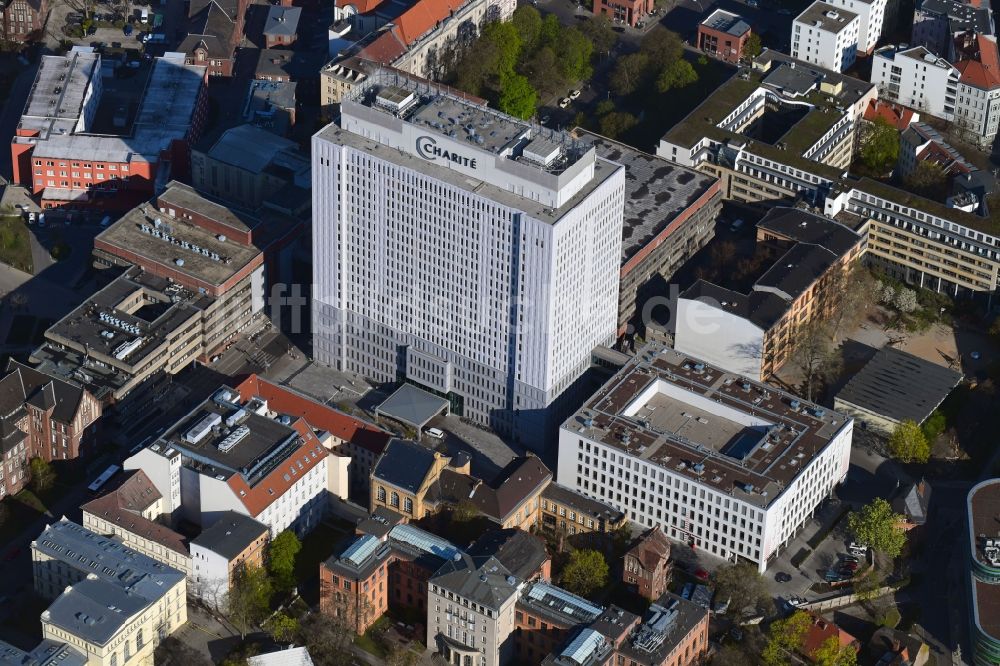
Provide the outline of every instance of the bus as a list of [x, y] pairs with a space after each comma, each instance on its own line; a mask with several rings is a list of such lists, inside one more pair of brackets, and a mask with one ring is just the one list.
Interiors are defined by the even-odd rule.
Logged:
[[108, 480], [116, 474], [121, 468], [117, 465], [111, 465], [93, 482], [88, 487], [89, 491], [96, 493], [106, 484]]

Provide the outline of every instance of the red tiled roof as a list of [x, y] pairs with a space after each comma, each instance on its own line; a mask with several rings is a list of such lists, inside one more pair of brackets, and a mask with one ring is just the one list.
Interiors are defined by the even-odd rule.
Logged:
[[162, 496], [145, 473], [141, 470], [135, 470], [119, 487], [100, 497], [81, 506], [83, 511], [117, 525], [123, 529], [164, 546], [186, 556], [189, 552], [186, 538], [162, 524], [143, 517], [140, 512]]
[[420, 0], [399, 16], [393, 29], [404, 45], [408, 46], [428, 32], [448, 17], [463, 4], [464, 0]]
[[370, 44], [360, 51], [358, 55], [363, 58], [379, 64], [392, 64], [406, 52], [406, 46], [397, 37], [392, 30], [385, 32]]
[[251, 375], [236, 388], [243, 400], [257, 396], [267, 401], [270, 409], [290, 416], [303, 418], [312, 428], [329, 432], [335, 437], [372, 451], [376, 455], [381, 454], [392, 435], [374, 425], [348, 415], [305, 396], [287, 387], [272, 383], [255, 375]]
[[251, 488], [240, 474], [232, 474], [227, 483], [244, 504], [251, 516], [256, 517], [292, 487], [301, 477], [309, 472], [318, 464], [331, 454], [322, 446], [309, 425], [299, 417], [291, 426], [297, 431], [304, 441], [297, 450]]
[[802, 641], [801, 653], [810, 657], [831, 637], [837, 637], [840, 646], [858, 645], [857, 639], [834, 623], [807, 611], [812, 621]]
[[869, 104], [864, 113], [864, 119], [873, 122], [880, 117], [901, 132], [909, 127], [910, 123], [915, 121], [919, 116], [912, 110], [905, 107], [876, 99], [869, 102]]
[[354, 6], [359, 14], [365, 14], [370, 12], [380, 5], [383, 0], [336, 0], [335, 5], [339, 8]]
[[956, 38], [956, 49], [963, 58], [955, 66], [961, 74], [960, 81], [967, 84], [983, 89], [989, 89], [1000, 86], [1000, 56], [996, 43], [985, 35], [971, 35], [965, 34]]

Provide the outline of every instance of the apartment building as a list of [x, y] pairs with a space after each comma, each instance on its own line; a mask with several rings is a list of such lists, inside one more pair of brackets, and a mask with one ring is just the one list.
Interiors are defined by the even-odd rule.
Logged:
[[263, 34], [265, 38], [265, 47], [270, 49], [279, 46], [289, 46], [295, 43], [298, 37], [297, 30], [302, 11], [302, 7], [286, 7], [278, 5], [272, 5], [269, 9], [266, 19]]
[[310, 425], [301, 418], [276, 412], [258, 395], [245, 400], [233, 389], [222, 387], [147, 447], [125, 460], [124, 469], [142, 469], [155, 485], [163, 497], [163, 513], [171, 524], [183, 519], [207, 529], [230, 511], [235, 511], [267, 525], [272, 537], [289, 528], [302, 537], [316, 527], [325, 513], [331, 495], [343, 497], [347, 488], [329, 486], [329, 465], [340, 465], [345, 471], [347, 460], [329, 452]]
[[450, 542], [411, 525], [402, 524], [392, 527], [383, 538], [370, 534], [363, 534], [353, 538], [320, 566], [320, 611], [328, 615], [343, 618], [361, 635], [391, 607], [416, 609], [424, 617], [427, 610], [427, 581], [434, 575], [444, 562], [456, 556], [461, 551]]
[[871, 55], [875, 50], [884, 32], [891, 32], [896, 5], [895, 0], [890, 5], [890, 0], [829, 0], [829, 4], [854, 13], [859, 16], [858, 55]]
[[623, 512], [609, 504], [581, 494], [554, 482], [547, 485], [541, 495], [541, 508], [538, 525], [543, 529], [573, 537], [584, 535], [594, 539], [583, 539], [598, 542], [628, 525], [628, 520]]
[[965, 571], [969, 581], [969, 624], [973, 663], [977, 666], [995, 666], [1000, 663], [1000, 616], [995, 612], [1000, 603], [1000, 532], [997, 528], [996, 517], [1000, 511], [1000, 479], [994, 478], [979, 483], [968, 492], [967, 509], [969, 551]]
[[914, 8], [910, 44], [914, 46], [924, 46], [936, 55], [949, 59], [953, 59], [953, 39], [963, 33], [971, 33], [995, 36], [994, 24], [990, 2], [969, 2], [965, 0], [916, 0]]
[[47, 21], [50, 8], [47, 0], [5, 0], [0, 6], [0, 36], [6, 41], [20, 43], [38, 40], [42, 35]]
[[246, 0], [194, 0], [188, 4], [188, 10], [186, 36], [177, 48], [178, 52], [185, 54], [185, 60], [187, 64], [205, 67], [209, 76], [232, 77], [236, 50], [244, 38], [245, 16], [250, 3]]
[[184, 64], [179, 57], [156, 57], [134, 120], [127, 134], [112, 134], [97, 122], [112, 111], [102, 108], [101, 57], [90, 47], [76, 47], [64, 56], [43, 56], [31, 91], [11, 143], [14, 181], [40, 198], [41, 207], [124, 211], [149, 198], [174, 175], [183, 176], [189, 171], [189, 146], [199, 136], [207, 114], [206, 68]]
[[835, 5], [817, 0], [794, 19], [792, 24], [791, 51], [792, 57], [832, 71], [843, 72], [850, 68], [856, 60], [861, 30], [861, 17], [857, 14]]
[[49, 462], [75, 459], [92, 453], [102, 412], [101, 404], [90, 392], [66, 381], [31, 368], [12, 359], [7, 364], [7, 373], [0, 381], [0, 420], [5, 428], [1, 444], [5, 460], [0, 470], [0, 497], [17, 492], [28, 482], [28, 461], [36, 456]]
[[224, 513], [210, 526], [190, 542], [191, 570], [189, 574], [189, 585], [193, 595], [215, 608], [224, 608], [230, 590], [241, 567], [253, 568], [265, 566], [265, 551], [269, 541], [270, 531], [268, 526], [240, 512], [230, 510]]
[[453, 559], [447, 560], [429, 582], [426, 645], [450, 664], [476, 663], [488, 666], [499, 666], [509, 663], [514, 657], [514, 635], [517, 626], [516, 606], [525, 583], [516, 579], [502, 563], [492, 557], [474, 557], [461, 553]]
[[[448, 398], [452, 412], [530, 445], [539, 443], [576, 392], [573, 388], [590, 366], [591, 349], [614, 340], [617, 324], [619, 272], [624, 203], [624, 168], [597, 156], [594, 148], [564, 132], [555, 131], [487, 109], [435, 85], [383, 70], [367, 79], [342, 102], [340, 125], [330, 125], [313, 137], [314, 283], [312, 311], [316, 360], [333, 367], [390, 382], [408, 380]], [[373, 214], [389, 245], [372, 246], [370, 225]]]
[[330, 118], [333, 105], [338, 104], [355, 86], [360, 84], [379, 67], [390, 67], [416, 77], [433, 80], [442, 79], [444, 63], [443, 55], [447, 50], [460, 47], [463, 35], [474, 34], [486, 20], [508, 20], [517, 4], [508, 0], [419, 0], [409, 3], [369, 2], [352, 12], [353, 2], [340, 9], [342, 20], [352, 25], [347, 39], [333, 38], [330, 45], [332, 60], [320, 70], [321, 104], [326, 118]]
[[720, 178], [724, 198], [744, 202], [794, 202], [802, 198], [820, 202], [828, 191], [843, 178], [855, 155], [859, 126], [871, 102], [877, 99], [877, 88], [873, 85], [766, 49], [754, 62], [751, 70], [724, 83], [697, 108], [663, 136], [657, 149], [660, 156]]
[[955, 114], [958, 84], [961, 74], [948, 60], [937, 56], [922, 45], [904, 49], [888, 46], [875, 52], [872, 62], [871, 82], [878, 87], [880, 98], [887, 99], [943, 119], [953, 119]]
[[547, 655], [561, 647], [578, 627], [595, 621], [604, 611], [603, 607], [545, 581], [538, 581], [524, 585], [515, 607], [514, 658], [515, 663], [540, 664]]
[[658, 527], [653, 527], [645, 532], [625, 554], [623, 560], [622, 582], [639, 595], [654, 602], [667, 593], [672, 571], [670, 560], [671, 545], [665, 533]]
[[615, 606], [608, 607], [594, 622], [580, 628], [569, 642], [559, 650], [551, 653], [540, 663], [544, 666], [601, 666], [605, 664], [627, 664], [631, 666], [693, 666], [702, 662], [708, 649], [708, 610], [672, 594], [667, 593], [652, 604], [643, 617]]
[[706, 245], [714, 237], [715, 221], [721, 210], [721, 183], [708, 175], [632, 148], [626, 145], [578, 128], [573, 134], [594, 148], [598, 157], [623, 166], [625, 170], [624, 214], [621, 245], [622, 253], [619, 274], [618, 323], [617, 334], [619, 338], [630, 332], [639, 335], [645, 335], [645, 325], [662, 298], [663, 286], [678, 269]]
[[700, 22], [698, 27], [697, 48], [707, 54], [734, 64], [741, 62], [745, 45], [751, 33], [750, 25], [739, 15], [720, 9], [716, 9], [707, 18]]
[[142, 470], [131, 471], [117, 488], [81, 506], [83, 527], [97, 534], [117, 539], [129, 548], [181, 572], [190, 577], [192, 572], [192, 564], [188, 539], [160, 521], [164, 513], [162, 494]]
[[864, 237], [840, 222], [796, 208], [774, 207], [757, 224], [757, 253], [771, 265], [745, 293], [699, 279], [678, 298], [674, 343], [677, 350], [755, 380], [765, 380], [774, 374], [793, 355], [802, 328], [814, 320], [827, 318], [836, 304], [837, 292], [842, 289], [846, 274], [859, 260], [864, 250]]
[[606, 17], [614, 22], [623, 23], [635, 27], [654, 11], [655, 7], [653, 0], [594, 0], [592, 10], [594, 15]]
[[[363, 498], [362, 504], [370, 498], [370, 478], [375, 462], [386, 448], [391, 438], [389, 433], [368, 422], [346, 414], [306, 396], [286, 386], [271, 382], [257, 375], [251, 375], [235, 389], [244, 400], [257, 396], [266, 401], [271, 410], [303, 419], [316, 431], [321, 433], [320, 439], [324, 446], [335, 455], [350, 461], [346, 471], [347, 480], [331, 479], [330, 487], [344, 487], [349, 484], [349, 490], [352, 497]], [[330, 475], [339, 475], [345, 472], [340, 465], [330, 465]]]
[[41, 614], [43, 639], [66, 644], [88, 657], [87, 666], [152, 665], [154, 650], [159, 643], [187, 621], [186, 579], [184, 574], [120, 544], [64, 519], [48, 526], [31, 545], [35, 591], [53, 603]]
[[568, 487], [620, 507], [635, 522], [648, 527], [658, 526], [670, 537], [729, 560], [743, 559], [755, 563], [760, 571], [784, 548], [847, 473], [854, 421], [776, 389], [723, 370], [666, 347], [649, 344], [560, 428], [557, 478]]
[[960, 74], [954, 123], [968, 140], [978, 144], [983, 149], [989, 148], [995, 140], [1000, 119], [1000, 56], [995, 35], [963, 33], [955, 37], [956, 67]]

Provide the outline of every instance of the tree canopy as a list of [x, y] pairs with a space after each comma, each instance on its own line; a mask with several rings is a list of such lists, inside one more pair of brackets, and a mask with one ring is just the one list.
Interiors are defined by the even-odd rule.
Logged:
[[302, 547], [300, 541], [292, 530], [284, 530], [275, 537], [271, 542], [268, 549], [268, 568], [273, 580], [274, 585], [279, 591], [286, 592], [291, 590], [296, 585], [295, 572], [296, 558]]
[[797, 611], [787, 618], [774, 621], [770, 626], [768, 634], [768, 641], [761, 655], [762, 660], [765, 666], [786, 666], [789, 662], [788, 653], [798, 650], [801, 646], [806, 633], [811, 623], [810, 616], [803, 611]]
[[762, 45], [760, 37], [756, 32], [751, 32], [744, 45], [743, 53], [750, 58], [756, 58], [762, 51]]
[[227, 615], [232, 623], [240, 630], [243, 638], [266, 618], [269, 612], [269, 606], [272, 589], [271, 581], [264, 569], [256, 566], [249, 566], [242, 564], [234, 573], [233, 582], [226, 599], [227, 603]]
[[752, 608], [754, 612], [765, 612], [770, 603], [771, 597], [766, 582], [755, 566], [747, 562], [739, 562], [720, 567], [716, 572], [714, 578], [716, 586], [716, 599], [721, 600], [729, 599], [730, 603], [726, 614], [736, 615], [748, 608]]
[[890, 503], [883, 498], [875, 498], [872, 502], [865, 506], [858, 512], [851, 512], [848, 517], [848, 529], [856, 541], [875, 550], [894, 558], [899, 555], [906, 541], [906, 534], [901, 525], [904, 517], [893, 512]]
[[841, 645], [837, 636], [831, 636], [824, 641], [811, 655], [816, 666], [857, 666], [857, 652], [853, 646], [849, 645]]
[[908, 463], [914, 462], [921, 463], [926, 463], [930, 457], [931, 447], [920, 426], [914, 420], [904, 420], [898, 424], [889, 439], [889, 449], [892, 456], [901, 462]]
[[570, 559], [563, 571], [561, 581], [563, 586], [570, 591], [581, 596], [587, 597], [607, 584], [609, 573], [609, 566], [603, 554], [597, 550], [586, 549], [575, 551], [570, 555]]
[[900, 140], [898, 131], [886, 120], [878, 117], [870, 129], [862, 145], [860, 154], [862, 162], [869, 168], [880, 173], [885, 172], [895, 165], [899, 154]]
[[56, 475], [50, 463], [39, 457], [29, 459], [29, 469], [31, 477], [31, 485], [34, 491], [38, 493], [43, 493], [52, 488], [56, 480]]
[[657, 89], [662, 93], [674, 89], [682, 88], [697, 82], [698, 78], [697, 73], [689, 62], [683, 59], [678, 59], [665, 67], [661, 72], [657, 80]]
[[531, 118], [535, 114], [537, 106], [537, 93], [525, 76], [511, 73], [502, 82], [499, 103], [500, 110], [513, 116], [524, 119]]

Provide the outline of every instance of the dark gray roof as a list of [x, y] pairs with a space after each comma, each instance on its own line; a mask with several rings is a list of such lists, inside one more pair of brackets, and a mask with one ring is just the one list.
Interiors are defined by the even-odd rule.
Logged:
[[390, 440], [371, 473], [374, 478], [412, 493], [416, 492], [425, 479], [435, 460], [435, 455], [433, 451], [413, 441], [394, 438]]
[[795, 241], [818, 245], [838, 255], [844, 255], [860, 242], [861, 238], [859, 234], [840, 222], [796, 208], [776, 207], [771, 209], [758, 223], [756, 228], [775, 233]]
[[921, 423], [933, 412], [962, 379], [961, 373], [894, 348], [884, 346], [847, 384], [837, 395], [837, 399], [896, 421], [908, 419]]
[[[641, 666], [658, 666], [666, 662], [669, 655], [690, 633], [698, 624], [706, 619], [708, 610], [694, 603], [668, 592], [650, 607], [637, 631], [624, 642], [619, 649], [618, 654], [630, 659]], [[664, 624], [664, 616], [673, 618]]]
[[541, 569], [548, 556], [544, 543], [540, 538], [515, 528], [487, 531], [469, 547], [468, 553], [474, 557], [495, 557], [516, 579], [525, 580], [534, 577]]
[[373, 511], [371, 515], [359, 521], [356, 527], [357, 534], [369, 534], [377, 537], [381, 539], [385, 537], [393, 527], [400, 523], [403, 519], [402, 515], [384, 506], [379, 506]]
[[789, 301], [794, 301], [828, 270], [839, 259], [835, 254], [820, 246], [802, 243], [797, 243], [792, 247], [759, 278], [754, 285], [754, 290], [760, 292], [772, 292]]
[[8, 374], [0, 382], [0, 417], [5, 416], [25, 402], [45, 410], [52, 408], [52, 419], [62, 423], [71, 423], [76, 414], [83, 396], [83, 389], [68, 382], [33, 369], [14, 360], [10, 360], [7, 367]]
[[751, 29], [749, 24], [740, 16], [721, 9], [716, 9], [709, 17], [702, 21], [702, 25], [717, 31], [740, 37]]
[[931, 494], [931, 486], [923, 479], [918, 482], [910, 484], [903, 493], [894, 498], [892, 505], [894, 511], [905, 516], [913, 523], [917, 525], [922, 525], [926, 522]]
[[113, 638], [130, 619], [152, 604], [150, 600], [119, 585], [104, 580], [88, 578], [74, 584], [59, 596], [43, 613], [43, 617], [54, 625], [88, 641], [103, 646]]
[[990, 3], [985, 1], [976, 6], [964, 0], [917, 0], [915, 11], [949, 18], [949, 32], [954, 33], [969, 30], [988, 35], [994, 34], [994, 28], [990, 10]]
[[586, 143], [594, 146], [598, 156], [625, 167], [624, 219], [622, 230], [622, 265], [627, 262], [665, 230], [702, 198], [716, 182], [715, 178], [659, 157], [651, 155], [585, 130], [579, 129], [574, 131]]
[[29, 652], [20, 649], [3, 641], [0, 641], [0, 666], [87, 666], [87, 657], [69, 645], [50, 639], [45, 639], [35, 648]]
[[624, 513], [616, 508], [597, 499], [588, 496], [554, 482], [548, 485], [542, 493], [542, 497], [575, 509], [577, 513], [585, 515], [596, 520], [605, 520], [611, 523], [616, 523], [623, 519]]
[[269, 8], [263, 35], [284, 36], [295, 36], [302, 11], [300, 7], [286, 7], [279, 5], [273, 5]]
[[449, 405], [448, 401], [411, 384], [405, 383], [376, 408], [376, 414], [384, 416], [417, 428], [422, 428], [433, 418], [448, 409]]
[[446, 562], [430, 580], [435, 584], [458, 595], [497, 611], [509, 598], [517, 593], [517, 580], [501, 562], [493, 557], [474, 557], [464, 553], [460, 556]]
[[209, 550], [231, 560], [242, 552], [253, 542], [270, 530], [267, 526], [245, 515], [232, 511], [227, 511], [214, 523], [193, 540], [192, 544]]
[[773, 293], [761, 291], [754, 291], [747, 295], [699, 279], [695, 284], [683, 292], [681, 296], [686, 299], [698, 300], [705, 299], [713, 300], [720, 304], [725, 303], [725, 310], [750, 321], [759, 327], [765, 330], [769, 329], [780, 320], [788, 308], [788, 301]]

